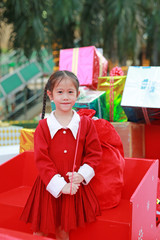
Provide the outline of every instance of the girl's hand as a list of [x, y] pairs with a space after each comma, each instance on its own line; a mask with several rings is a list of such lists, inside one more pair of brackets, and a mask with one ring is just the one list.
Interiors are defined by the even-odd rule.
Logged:
[[[72, 180], [74, 184], [81, 184], [79, 183], [83, 182], [84, 178], [82, 175], [76, 172], [74, 172], [73, 175], [73, 180]], [[70, 182], [71, 182], [72, 176], [72, 172], [69, 172], [65, 175], [68, 176]]]
[[[68, 183], [63, 187], [61, 192], [64, 194], [70, 194], [71, 183]], [[76, 184], [72, 183], [72, 186], [71, 195], [77, 194], [75, 193], [78, 191], [80, 184]]]

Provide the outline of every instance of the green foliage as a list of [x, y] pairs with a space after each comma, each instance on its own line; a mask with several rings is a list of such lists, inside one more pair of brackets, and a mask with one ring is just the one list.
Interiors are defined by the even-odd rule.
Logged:
[[160, 6], [160, 2], [157, 0], [150, 1], [146, 3], [145, 2], [144, 0], [143, 1], [144, 6], [143, 10], [145, 19], [145, 29], [147, 46], [147, 50], [148, 58], [150, 58], [152, 66], [153, 65], [159, 65], [160, 61], [160, 43], [159, 45], [160, 39], [160, 30], [159, 26], [160, 20], [160, 10], [159, 12]]
[[57, 42], [60, 44], [65, 48], [73, 47], [74, 45], [74, 33], [77, 23], [77, 18], [79, 15], [81, 5], [79, 0], [69, 0], [71, 1], [65, 0], [53, 0], [51, 1], [50, 2], [50, 6], [47, 11], [47, 22], [46, 29], [48, 34], [47, 37], [52, 40], [52, 44], [53, 42]]
[[148, 55], [154, 65], [158, 65], [160, 58], [160, 47], [159, 43], [160, 37], [159, 21], [160, 22], [159, 0], [148, 1], [142, 0], [80, 0], [27, 0], [2, 0], [0, 4], [2, 11], [0, 11], [0, 16], [6, 23], [13, 24], [13, 31], [11, 37], [14, 49], [23, 49], [25, 55], [29, 58], [35, 49], [40, 58], [40, 50], [43, 45], [51, 52], [53, 42], [59, 43], [62, 48], [72, 48], [76, 46], [81, 46], [94, 45], [98, 47], [102, 47], [106, 56], [113, 60], [118, 60], [121, 64], [128, 58], [134, 60], [136, 56], [136, 50], [141, 47], [142, 44], [147, 44]]
[[116, 49], [117, 55], [119, 57], [120, 63], [126, 55], [131, 58], [133, 59], [134, 57], [134, 50], [136, 47], [136, 42], [140, 27], [141, 27], [141, 17], [138, 10], [138, 1], [130, 0], [132, 1], [122, 0], [109, 0], [105, 2], [105, 12], [104, 17], [105, 15], [104, 24], [104, 30], [105, 48], [110, 45], [110, 50], [109, 54], [111, 57], [112, 53], [112, 49]]
[[103, 42], [102, 41], [102, 32], [103, 14], [103, 6], [102, 1], [99, 1], [85, 0], [83, 4], [83, 6], [80, 17], [80, 26], [81, 38], [81, 42], [82, 46], [93, 45], [100, 47], [102, 47]]
[[44, 27], [45, 21], [42, 16], [42, 12], [46, 7], [46, 2], [42, 0], [35, 1], [25, 0], [24, 1], [18, 0], [8, 0], [4, 1], [4, 3], [5, 8], [3, 14], [4, 21], [9, 24], [13, 24], [13, 31], [11, 36], [11, 40], [13, 44], [14, 49], [23, 49], [25, 54], [27, 58], [29, 58], [34, 50], [38, 51], [39, 52], [41, 48], [43, 43], [45, 43], [46, 37], [46, 32], [44, 31]]

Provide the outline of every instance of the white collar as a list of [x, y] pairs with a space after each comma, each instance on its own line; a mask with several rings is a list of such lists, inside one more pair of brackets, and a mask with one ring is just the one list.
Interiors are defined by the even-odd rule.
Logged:
[[75, 139], [76, 139], [77, 134], [80, 120], [80, 116], [77, 114], [75, 110], [73, 110], [74, 113], [72, 118], [70, 122], [67, 127], [64, 127], [58, 122], [53, 113], [55, 112], [53, 110], [50, 115], [47, 118], [47, 122], [51, 137], [52, 138], [53, 138], [55, 134], [56, 134], [58, 130], [66, 128], [67, 129], [68, 127], [71, 131]]

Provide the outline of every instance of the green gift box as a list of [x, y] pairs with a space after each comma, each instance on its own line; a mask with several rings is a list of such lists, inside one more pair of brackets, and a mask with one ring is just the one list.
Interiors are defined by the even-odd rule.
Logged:
[[107, 92], [103, 91], [92, 90], [86, 87], [80, 87], [80, 95], [77, 100], [74, 106], [74, 109], [77, 111], [81, 109], [92, 109], [96, 111], [95, 117], [102, 118], [106, 119], [107, 118], [106, 109], [106, 93]]

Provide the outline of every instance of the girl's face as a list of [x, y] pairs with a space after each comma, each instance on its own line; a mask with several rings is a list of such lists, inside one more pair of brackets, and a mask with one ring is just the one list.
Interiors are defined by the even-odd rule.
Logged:
[[56, 106], [56, 110], [60, 111], [61, 112], [67, 112], [71, 111], [76, 101], [79, 94], [79, 92], [77, 95], [77, 91], [75, 86], [72, 80], [71, 79], [66, 77], [56, 84], [55, 85], [52, 92], [51, 91], [47, 91], [48, 97], [49, 95], [50, 100], [53, 100]]

